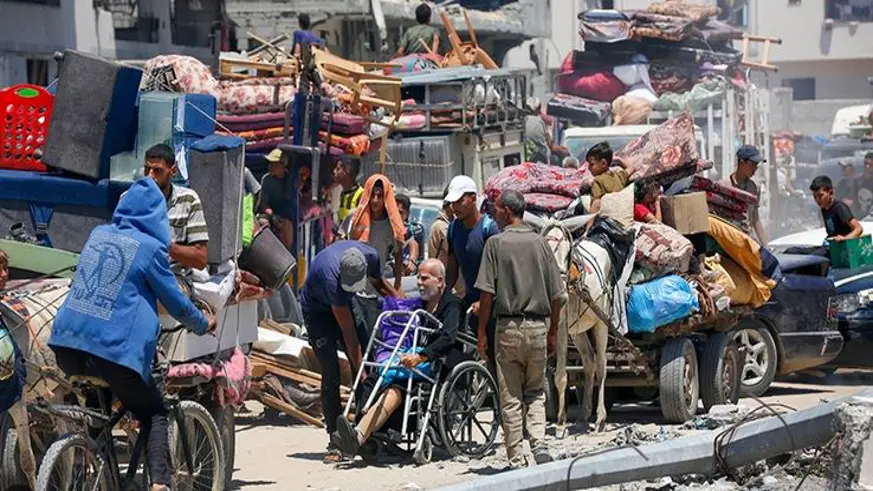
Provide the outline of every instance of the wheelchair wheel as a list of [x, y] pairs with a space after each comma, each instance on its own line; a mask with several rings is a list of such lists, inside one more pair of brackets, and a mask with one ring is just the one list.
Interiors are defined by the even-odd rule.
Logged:
[[497, 384], [484, 365], [474, 361], [466, 361], [457, 365], [442, 385], [439, 396], [438, 426], [441, 440], [447, 451], [453, 456], [479, 457], [489, 451], [495, 442], [500, 424], [500, 412]]
[[422, 442], [421, 448], [413, 453], [413, 459], [416, 465], [424, 465], [428, 464], [432, 461], [433, 449], [433, 444], [429, 436], [425, 435]]

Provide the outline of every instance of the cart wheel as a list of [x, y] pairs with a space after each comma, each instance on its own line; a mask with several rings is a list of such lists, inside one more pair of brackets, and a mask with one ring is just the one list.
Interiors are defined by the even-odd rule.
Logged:
[[735, 404], [739, 398], [741, 381], [740, 374], [742, 367], [742, 359], [738, 348], [731, 335], [724, 333], [717, 333], [708, 338], [704, 348], [700, 362], [700, 377], [701, 397], [704, 408], [707, 412], [712, 406], [722, 404]]
[[454, 457], [462, 455], [473, 457], [479, 457], [491, 449], [496, 439], [500, 425], [500, 408], [496, 382], [484, 365], [474, 361], [465, 361], [456, 366], [441, 387], [438, 404], [439, 409], [438, 422], [441, 439], [449, 453]]
[[668, 341], [661, 351], [659, 382], [661, 407], [663, 416], [671, 423], [683, 423], [693, 418], [697, 411], [699, 397], [698, 366], [695, 348], [690, 339], [684, 338], [676, 338]]
[[228, 490], [231, 488], [235, 463], [235, 445], [236, 441], [235, 426], [235, 413], [232, 406], [221, 407], [218, 403], [210, 398], [203, 403], [215, 421], [221, 437], [224, 450], [225, 460], [225, 486]]
[[425, 435], [422, 441], [421, 448], [415, 451], [413, 455], [413, 459], [416, 465], [424, 465], [429, 464], [432, 460], [433, 448], [433, 444], [429, 436]]
[[19, 487], [29, 488], [29, 484], [27, 479], [20, 467], [20, 453], [18, 450], [18, 440], [17, 433], [10, 421], [2, 435], [2, 461], [0, 461], [0, 489], [16, 489]]

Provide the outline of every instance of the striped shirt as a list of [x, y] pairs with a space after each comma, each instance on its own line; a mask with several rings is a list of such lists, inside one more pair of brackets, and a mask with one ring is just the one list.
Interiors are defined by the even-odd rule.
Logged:
[[172, 242], [182, 245], [191, 245], [208, 241], [209, 239], [205, 217], [201, 201], [196, 191], [188, 188], [172, 185], [172, 192], [167, 201], [168, 215], [171, 231]]

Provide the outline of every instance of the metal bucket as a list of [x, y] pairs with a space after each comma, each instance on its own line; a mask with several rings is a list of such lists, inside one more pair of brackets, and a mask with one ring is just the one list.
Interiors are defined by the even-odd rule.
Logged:
[[263, 282], [264, 286], [272, 290], [278, 290], [288, 279], [296, 267], [296, 261], [290, 252], [268, 227], [264, 227], [255, 234], [249, 247], [240, 258], [240, 267], [255, 275]]

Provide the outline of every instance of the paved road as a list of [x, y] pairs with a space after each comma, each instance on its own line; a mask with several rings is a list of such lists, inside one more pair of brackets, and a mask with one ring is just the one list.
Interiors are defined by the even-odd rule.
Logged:
[[[459, 482], [502, 471], [505, 454], [501, 448], [486, 458], [469, 462], [460, 462], [443, 458], [426, 466], [418, 467], [410, 463], [379, 466], [365, 466], [360, 460], [352, 464], [326, 465], [320, 461], [328, 438], [322, 430], [289, 424], [287, 419], [267, 423], [260, 416], [261, 406], [250, 402], [251, 413], [238, 415], [235, 484], [235, 489], [249, 491], [285, 490], [354, 491], [382, 491], [408, 489], [427, 489], [441, 485]], [[769, 403], [777, 402], [801, 409], [852, 394], [873, 384], [873, 372], [841, 371], [829, 378], [794, 377], [777, 382], [763, 400]], [[551, 438], [553, 452], [570, 455], [595, 448], [611, 440], [630, 424], [636, 424], [636, 430], [652, 434], [667, 431], [674, 434], [680, 432], [679, 426], [664, 426], [658, 407], [631, 405], [616, 407], [611, 415], [607, 433], [595, 435], [571, 435], [561, 439]], [[746, 400], [751, 406], [756, 402]]]

